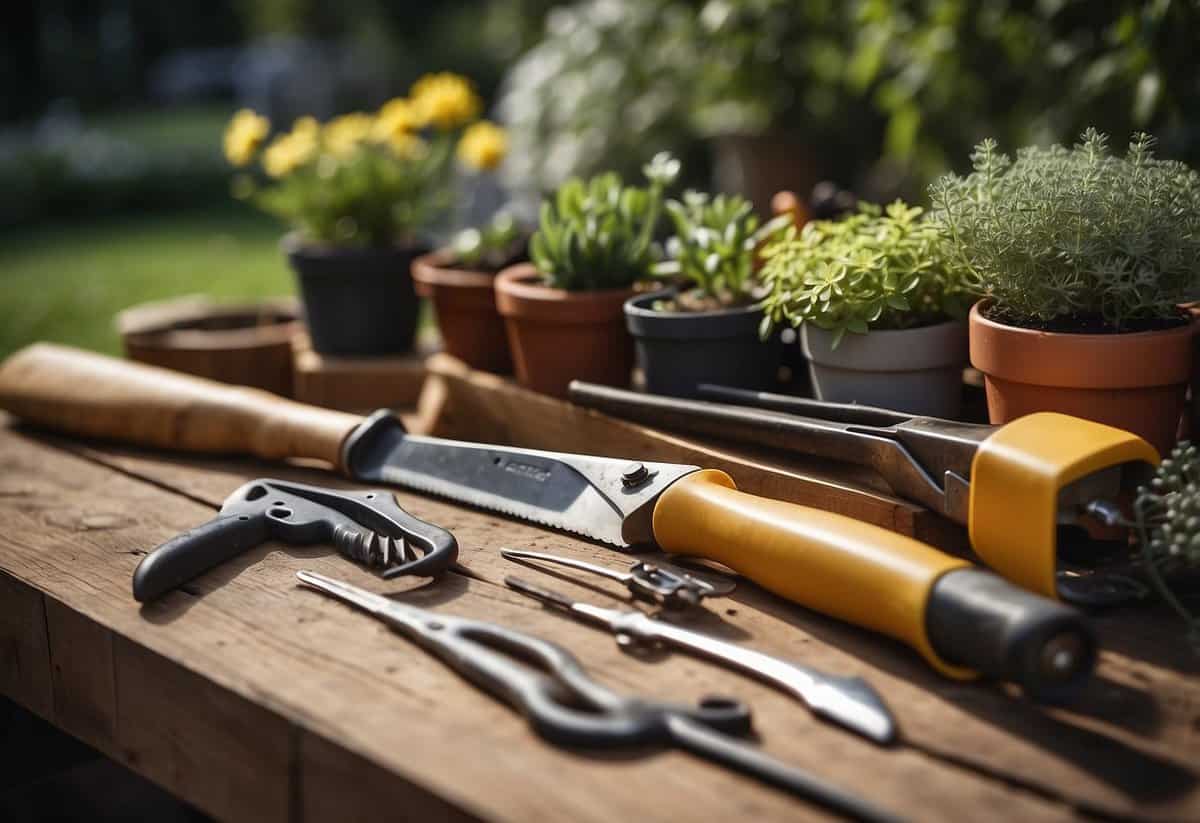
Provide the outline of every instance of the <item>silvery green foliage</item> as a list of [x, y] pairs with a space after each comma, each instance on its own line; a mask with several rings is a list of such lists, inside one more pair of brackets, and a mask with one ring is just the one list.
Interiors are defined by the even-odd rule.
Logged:
[[1111, 156], [1105, 135], [1089, 128], [1075, 147], [1023, 148], [1014, 160], [999, 152], [995, 140], [980, 142], [972, 156], [974, 172], [966, 176], [946, 175], [929, 188], [936, 219], [959, 264], [966, 267], [1005, 318], [1017, 324], [1073, 318], [1102, 318], [1116, 331], [1133, 321], [1171, 318], [1178, 313], [1177, 304], [1200, 297], [1200, 175], [1180, 162], [1155, 159], [1150, 135], [1135, 135], [1124, 158]]
[[530, 257], [549, 286], [574, 291], [625, 288], [648, 275], [654, 258], [654, 233], [662, 211], [663, 190], [679, 175], [680, 163], [668, 154], [660, 153], [642, 170], [650, 184], [645, 188], [624, 186], [619, 175], [612, 172], [599, 175], [586, 182], [574, 177], [562, 185], [553, 198], [542, 202], [538, 230], [530, 240]]
[[1147, 572], [1158, 593], [1189, 623], [1194, 641], [1200, 645], [1200, 623], [1167, 586], [1165, 578], [1175, 572], [1188, 569], [1200, 569], [1200, 449], [1185, 440], [1178, 444], [1167, 458], [1162, 460], [1148, 486], [1140, 488], [1135, 503], [1135, 523]]
[[671, 0], [585, 0], [553, 9], [547, 17], [545, 38], [515, 63], [505, 79], [498, 111], [509, 132], [510, 152], [503, 171], [504, 181], [511, 189], [540, 193], [553, 191], [571, 177], [588, 177], [611, 169], [631, 177], [654, 151], [669, 150], [679, 157], [692, 141], [688, 127], [690, 82], [700, 58], [691, 35], [695, 12], [685, 4]]
[[922, 217], [923, 210], [897, 201], [882, 210], [877, 205], [862, 203], [857, 213], [839, 221], [815, 220], [798, 230], [793, 227], [763, 250], [764, 265], [759, 276], [768, 289], [763, 330], [764, 337], [774, 325], [786, 323], [795, 327], [806, 321], [834, 333], [832, 345], [836, 348], [846, 332], [865, 334], [870, 329], [904, 329], [937, 323], [964, 315], [975, 295], [959, 267], [949, 264], [937, 227]]
[[749, 294], [754, 281], [754, 253], [759, 244], [791, 223], [791, 215], [782, 215], [761, 226], [751, 204], [741, 196], [719, 194], [714, 197], [706, 193], [688, 190], [680, 200], [668, 200], [665, 207], [676, 233], [666, 243], [666, 259], [655, 265], [652, 271], [658, 276], [687, 278], [702, 295], [724, 297], [735, 302]]

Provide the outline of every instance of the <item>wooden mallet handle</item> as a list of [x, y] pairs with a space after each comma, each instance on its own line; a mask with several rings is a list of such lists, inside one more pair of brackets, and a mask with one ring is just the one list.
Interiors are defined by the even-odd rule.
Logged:
[[54, 344], [38, 343], [18, 351], [0, 365], [0, 407], [28, 422], [72, 434], [125, 441], [133, 444], [194, 452], [247, 454], [268, 459], [291, 457], [320, 459], [340, 468], [340, 452], [343, 441], [362, 420], [359, 416], [297, 403], [257, 389], [229, 385], [168, 370]]

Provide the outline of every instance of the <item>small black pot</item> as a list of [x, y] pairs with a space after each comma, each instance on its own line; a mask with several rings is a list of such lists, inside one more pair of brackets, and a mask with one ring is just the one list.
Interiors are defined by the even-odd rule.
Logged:
[[305, 309], [313, 349], [319, 353], [333, 355], [381, 355], [408, 352], [414, 348], [419, 302], [414, 290], [410, 269], [413, 259], [429, 250], [425, 247], [343, 248], [306, 245], [293, 234], [283, 238], [282, 246], [296, 275]]
[[684, 397], [698, 397], [697, 386], [702, 383], [712, 383], [759, 390], [769, 390], [775, 387], [781, 353], [778, 335], [765, 342], [760, 339], [758, 330], [764, 313], [760, 306], [696, 313], [655, 311], [651, 306], [655, 301], [671, 297], [673, 293], [669, 291], [636, 296], [624, 304], [627, 328], [635, 340], [638, 362], [643, 372], [647, 392]]

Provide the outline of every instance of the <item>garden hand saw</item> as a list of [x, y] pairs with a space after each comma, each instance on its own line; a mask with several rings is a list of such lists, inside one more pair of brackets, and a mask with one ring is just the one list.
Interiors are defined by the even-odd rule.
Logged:
[[1077, 610], [1019, 589], [997, 576], [912, 539], [840, 515], [739, 492], [727, 474], [692, 466], [566, 454], [411, 435], [386, 411], [367, 418], [296, 403], [259, 390], [236, 387], [56, 345], [38, 344], [19, 351], [0, 366], [0, 406], [28, 421], [76, 434], [117, 439], [142, 445], [196, 452], [241, 453], [269, 459], [307, 458], [325, 461], [357, 481], [401, 486], [598, 540], [620, 549], [656, 545], [665, 551], [718, 561], [784, 598], [906, 642], [944, 675], [965, 679], [979, 674], [1020, 683], [1030, 695], [1053, 698], [1067, 694], [1087, 678], [1095, 661], [1094, 638]]

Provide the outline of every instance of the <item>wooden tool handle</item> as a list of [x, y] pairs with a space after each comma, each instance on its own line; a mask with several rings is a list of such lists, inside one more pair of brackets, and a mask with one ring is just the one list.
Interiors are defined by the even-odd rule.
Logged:
[[707, 470], [688, 475], [671, 485], [661, 496], [653, 513], [653, 533], [663, 550], [716, 560], [782, 597], [813, 609], [896, 638], [918, 650], [937, 670], [954, 677], [969, 677], [973, 672], [945, 661], [932, 646], [926, 630], [926, 607], [932, 588], [942, 574], [971, 565], [904, 536], [840, 515], [789, 503], [753, 496], [737, 490], [729, 476], [719, 471]]
[[239, 387], [58, 345], [39, 343], [17, 352], [0, 365], [0, 407], [27, 421], [73, 434], [119, 440], [140, 445], [198, 452], [248, 454], [269, 459], [291, 457], [320, 459], [339, 467], [342, 442], [363, 419], [355, 415], [300, 404], [257, 389]]

